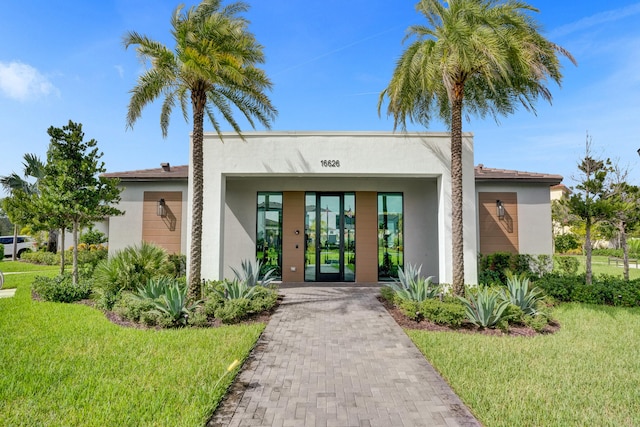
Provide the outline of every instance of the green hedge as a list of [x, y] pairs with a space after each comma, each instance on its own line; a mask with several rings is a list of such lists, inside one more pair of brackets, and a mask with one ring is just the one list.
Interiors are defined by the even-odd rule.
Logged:
[[36, 276], [33, 283], [32, 288], [44, 301], [69, 303], [88, 298], [91, 292], [91, 284], [87, 281], [82, 281], [74, 286], [70, 273], [53, 277]]
[[640, 306], [640, 279], [626, 281], [618, 277], [607, 275], [600, 275], [593, 278], [591, 285], [585, 285], [585, 274], [575, 275], [570, 275], [555, 273], [551, 273], [535, 280], [535, 285], [541, 288], [548, 295], [559, 301], [568, 302], [576, 302], [594, 304], [601, 304], [617, 306], [633, 307]]

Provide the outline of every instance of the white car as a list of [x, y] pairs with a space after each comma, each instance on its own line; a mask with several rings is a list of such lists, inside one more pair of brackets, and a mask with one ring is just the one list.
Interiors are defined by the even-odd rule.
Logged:
[[[37, 250], [37, 242], [32, 238], [28, 236], [17, 236], [17, 257], [20, 258], [22, 254], [26, 251], [33, 251]], [[13, 236], [0, 236], [0, 244], [4, 245], [4, 257], [11, 257], [13, 254]]]

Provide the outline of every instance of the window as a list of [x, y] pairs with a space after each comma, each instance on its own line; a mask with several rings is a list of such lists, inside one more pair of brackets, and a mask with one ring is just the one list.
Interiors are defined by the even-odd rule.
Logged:
[[398, 277], [398, 267], [403, 268], [404, 255], [403, 232], [403, 193], [378, 193], [378, 276], [380, 281], [391, 280]]
[[277, 279], [281, 279], [282, 271], [282, 216], [283, 218], [282, 204], [283, 198], [282, 193], [264, 192], [259, 192], [257, 199], [257, 221], [256, 244], [256, 258], [261, 261], [262, 265], [260, 276], [262, 277], [266, 271], [273, 269], [274, 273], [271, 275]]

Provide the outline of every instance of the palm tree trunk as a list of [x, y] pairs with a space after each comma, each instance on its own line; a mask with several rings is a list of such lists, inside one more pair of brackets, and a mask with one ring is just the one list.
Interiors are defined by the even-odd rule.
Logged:
[[192, 211], [191, 242], [189, 264], [189, 297], [195, 299], [199, 299], [201, 294], [201, 250], [202, 228], [203, 200], [203, 130], [204, 108], [206, 100], [206, 93], [203, 87], [201, 90], [192, 90], [191, 96], [192, 100], [193, 116], [192, 157], [191, 162], [193, 187], [192, 188]]
[[592, 259], [591, 236], [591, 219], [587, 217], [585, 225], [585, 253], [586, 257], [585, 268], [586, 273], [585, 276], [585, 281], [587, 285], [592, 285]]
[[625, 281], [629, 281], [629, 258], [627, 240], [626, 238], [625, 223], [621, 221], [618, 223], [619, 237], [620, 245], [623, 250], [623, 276]]
[[452, 235], [453, 279], [453, 291], [455, 295], [464, 295], [464, 249], [463, 226], [463, 182], [462, 147], [462, 86], [454, 89], [455, 93], [452, 105], [451, 140], [451, 177], [452, 209]]

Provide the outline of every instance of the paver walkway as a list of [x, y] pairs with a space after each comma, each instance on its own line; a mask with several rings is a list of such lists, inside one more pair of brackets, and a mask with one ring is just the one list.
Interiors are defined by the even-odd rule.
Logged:
[[207, 426], [480, 426], [478, 422], [417, 349], [376, 298], [379, 289], [358, 287], [344, 288], [301, 288], [281, 289], [286, 298], [270, 321], [226, 399]]

